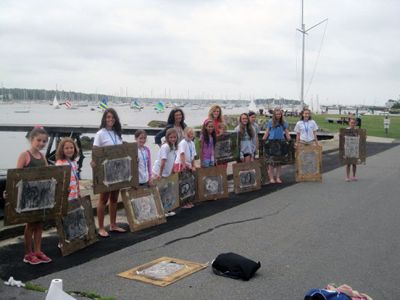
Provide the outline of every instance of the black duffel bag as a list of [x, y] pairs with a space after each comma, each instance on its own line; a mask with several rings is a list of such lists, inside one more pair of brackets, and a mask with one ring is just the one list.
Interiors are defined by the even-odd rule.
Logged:
[[219, 254], [216, 258], [212, 263], [212, 268], [213, 272], [217, 275], [238, 279], [248, 280], [253, 277], [256, 272], [261, 266], [260, 262], [257, 263], [254, 261], [237, 254], [229, 252], [231, 253], [228, 253]]

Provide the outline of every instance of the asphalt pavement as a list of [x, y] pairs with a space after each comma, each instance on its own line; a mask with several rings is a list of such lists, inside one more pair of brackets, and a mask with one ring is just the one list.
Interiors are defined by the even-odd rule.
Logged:
[[[368, 146], [369, 156], [366, 166], [359, 166], [359, 182], [344, 182], [344, 167], [338, 168], [337, 152], [323, 157], [331, 162], [331, 171], [327, 170], [328, 162], [324, 163], [323, 183], [312, 183], [288, 184], [275, 188], [267, 186], [260, 192], [231, 197], [231, 199], [205, 203], [191, 210], [186, 210], [169, 220], [166, 224], [143, 232], [141, 238], [132, 239], [140, 233], [116, 236], [66, 258], [60, 258], [47, 266], [34, 267], [16, 263], [13, 269], [9, 266], [14, 259], [20, 260], [21, 244], [0, 249], [1, 277], [17, 274], [45, 286], [54, 278], [63, 278], [66, 290], [91, 291], [121, 299], [302, 299], [309, 288], [322, 287], [331, 282], [339, 284], [346, 283], [376, 299], [397, 299], [400, 295], [400, 289], [397, 284], [400, 280], [399, 266], [400, 238], [397, 233], [400, 223], [398, 216], [400, 191], [399, 178], [400, 173], [399, 146], [377, 144]], [[247, 282], [215, 276], [209, 268], [194, 274], [168, 287], [162, 288], [120, 278], [116, 274], [162, 256], [169, 256], [203, 263], [212, 261], [218, 254], [225, 252], [235, 252], [262, 263], [256, 277]], [[44, 299], [44, 294], [1, 286], [0, 299]], [[64, 264], [63, 270], [49, 271], [44, 268]], [[104, 251], [105, 244], [116, 244], [112, 250]], [[65, 265], [65, 261], [72, 261], [71, 265]], [[131, 241], [123, 243], [127, 238]]]

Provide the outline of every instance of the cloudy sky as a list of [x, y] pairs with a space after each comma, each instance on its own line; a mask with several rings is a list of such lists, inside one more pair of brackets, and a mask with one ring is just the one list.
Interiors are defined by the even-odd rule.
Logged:
[[[301, 35], [297, 30], [301, 22], [301, 0], [126, 0], [66, 1], [34, 0], [30, 1], [0, 0], [0, 83], [6, 87], [18, 87], [55, 89], [57, 84], [58, 89], [134, 96], [157, 97], [223, 98], [238, 99], [279, 97], [300, 99]], [[320, 103], [339, 104], [370, 104], [383, 105], [388, 98], [396, 99], [400, 98], [400, 0], [305, 0], [305, 23], [308, 28], [328, 17], [329, 21], [311, 30], [306, 39], [306, 61], [305, 98], [307, 102], [318, 97]]]

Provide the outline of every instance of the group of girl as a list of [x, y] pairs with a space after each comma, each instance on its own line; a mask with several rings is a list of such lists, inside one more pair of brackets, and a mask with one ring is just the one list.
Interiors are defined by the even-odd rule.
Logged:
[[[134, 135], [138, 146], [138, 162], [139, 182], [140, 186], [152, 186], [154, 180], [170, 176], [173, 172], [192, 171], [196, 169], [195, 164], [196, 150], [194, 142], [194, 130], [186, 125], [183, 111], [178, 108], [171, 111], [166, 128], [156, 135], [155, 141], [160, 147], [157, 157], [153, 165], [151, 161], [150, 149], [146, 146], [147, 136], [145, 130], [137, 130]], [[200, 139], [201, 151], [200, 155], [201, 167], [205, 168], [216, 166], [215, 151], [215, 145], [218, 137], [225, 133], [227, 129], [220, 106], [215, 105], [210, 108], [207, 119], [203, 122]], [[256, 116], [254, 112], [240, 114], [239, 125], [234, 129], [238, 136], [240, 157], [241, 162], [250, 162], [256, 158], [258, 146], [258, 136], [260, 129], [256, 121]], [[59, 144], [56, 153], [56, 165], [71, 165], [70, 187], [68, 199], [70, 201], [80, 197], [79, 179], [78, 168], [76, 161], [79, 151], [75, 141], [70, 138], [63, 138]], [[29, 133], [30, 148], [19, 156], [16, 168], [26, 168], [47, 166], [47, 161], [40, 151], [44, 149], [48, 140], [48, 133], [42, 127], [36, 127]], [[104, 113], [101, 120], [100, 130], [95, 135], [93, 147], [99, 147], [123, 144], [121, 124], [117, 112], [111, 108], [107, 108]], [[23, 261], [33, 265], [52, 262], [50, 258], [41, 251], [41, 242], [43, 226], [43, 222], [33, 222], [26, 225], [24, 234], [25, 250]], [[118, 226], [116, 221], [117, 205], [119, 191], [101, 193], [97, 205], [98, 229], [98, 235], [105, 238], [110, 236], [104, 225], [104, 216], [105, 206], [109, 203], [110, 226], [108, 231], [122, 233], [127, 230]], [[290, 140], [287, 121], [285, 122], [281, 111], [276, 109], [271, 119], [266, 125], [263, 140], [285, 139]], [[311, 118], [309, 110], [305, 110], [300, 121], [296, 125], [295, 130], [297, 134], [296, 141], [302, 143], [318, 142], [316, 136], [317, 125]], [[282, 182], [280, 177], [281, 167], [277, 165], [272, 165], [267, 169], [271, 183]], [[189, 208], [194, 205], [189, 202], [184, 207]], [[92, 160], [91, 167], [96, 166]], [[163, 144], [162, 137], [166, 137]], [[276, 170], [275, 179], [273, 174]]]

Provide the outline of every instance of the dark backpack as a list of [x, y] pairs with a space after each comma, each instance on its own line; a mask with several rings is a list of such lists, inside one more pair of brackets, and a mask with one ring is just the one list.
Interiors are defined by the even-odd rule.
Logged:
[[261, 266], [260, 262], [257, 263], [240, 255], [233, 253], [225, 253], [218, 255], [216, 259], [212, 263], [212, 268], [213, 272], [217, 275], [238, 279], [249, 280]]

